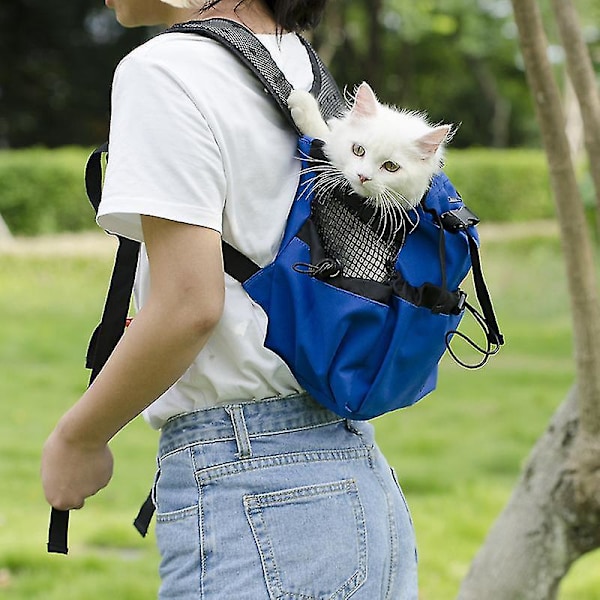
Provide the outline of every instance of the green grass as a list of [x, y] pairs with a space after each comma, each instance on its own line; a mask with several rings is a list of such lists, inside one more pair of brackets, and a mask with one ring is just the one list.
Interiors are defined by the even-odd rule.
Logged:
[[[156, 596], [158, 558], [152, 539], [142, 540], [130, 524], [153, 479], [156, 434], [138, 419], [113, 441], [116, 467], [113, 483], [72, 515], [69, 557], [45, 554], [48, 513], [38, 482], [39, 456], [43, 441], [62, 412], [75, 401], [86, 385], [87, 373], [82, 367], [89, 334], [96, 324], [112, 261], [105, 255], [94, 258], [0, 255], [0, 396], [3, 415], [0, 426], [0, 595], [5, 600], [92, 600], [110, 597], [126, 600], [150, 599]], [[442, 365], [438, 390], [415, 407], [376, 420], [380, 445], [397, 471], [414, 518], [419, 543], [421, 600], [453, 599], [473, 557], [507, 498], [530, 448], [573, 383], [570, 316], [559, 244], [554, 236], [532, 234], [511, 241], [496, 232], [483, 247], [484, 266], [507, 345], [483, 370], [467, 372], [446, 359]], [[559, 600], [600, 600], [600, 553], [584, 556], [565, 580]]]

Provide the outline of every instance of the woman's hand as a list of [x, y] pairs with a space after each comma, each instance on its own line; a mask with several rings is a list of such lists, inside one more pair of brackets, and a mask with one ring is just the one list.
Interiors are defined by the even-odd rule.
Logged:
[[107, 445], [96, 445], [70, 440], [64, 435], [59, 424], [46, 441], [43, 449], [41, 469], [42, 484], [48, 503], [55, 508], [61, 510], [78, 509], [83, 507], [85, 500], [106, 486], [112, 477], [113, 467], [113, 456]]
[[150, 267], [150, 296], [120, 340], [104, 367], [80, 399], [63, 417], [46, 442], [42, 458], [42, 482], [47, 500], [55, 508], [62, 510], [82, 507], [85, 500], [107, 485], [112, 475], [113, 459], [107, 444], [112, 437], [177, 381], [193, 361], [209, 338], [222, 314], [224, 298], [224, 280], [220, 233], [210, 229], [158, 218], [143, 216], [142, 223]]

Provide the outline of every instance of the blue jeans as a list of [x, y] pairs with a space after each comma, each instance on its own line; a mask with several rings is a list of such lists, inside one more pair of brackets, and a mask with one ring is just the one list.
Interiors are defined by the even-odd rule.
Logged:
[[159, 453], [159, 467], [155, 489], [157, 512], [156, 534], [161, 555], [161, 600], [338, 600], [417, 600], [417, 570], [414, 534], [406, 503], [387, 463], [374, 443], [372, 426], [365, 422], [346, 421], [318, 405], [309, 397], [302, 395], [201, 410], [171, 419], [162, 430]]

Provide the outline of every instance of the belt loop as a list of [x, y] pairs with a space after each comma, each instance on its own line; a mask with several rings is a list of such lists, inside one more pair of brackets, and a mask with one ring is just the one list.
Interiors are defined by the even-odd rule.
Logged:
[[238, 451], [237, 454], [238, 458], [243, 459], [250, 458], [252, 455], [252, 451], [242, 405], [234, 405], [225, 407], [225, 409], [231, 419], [234, 431]]

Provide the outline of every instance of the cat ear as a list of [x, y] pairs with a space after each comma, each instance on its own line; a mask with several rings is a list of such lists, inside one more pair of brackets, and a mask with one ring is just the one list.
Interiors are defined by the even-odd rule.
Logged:
[[417, 147], [422, 154], [422, 158], [425, 160], [435, 154], [441, 145], [450, 138], [452, 127], [451, 125], [443, 125], [434, 128], [428, 133], [417, 140]]
[[358, 88], [355, 98], [354, 104], [350, 113], [352, 117], [357, 117], [361, 118], [374, 116], [378, 112], [379, 103], [371, 87], [364, 81]]

